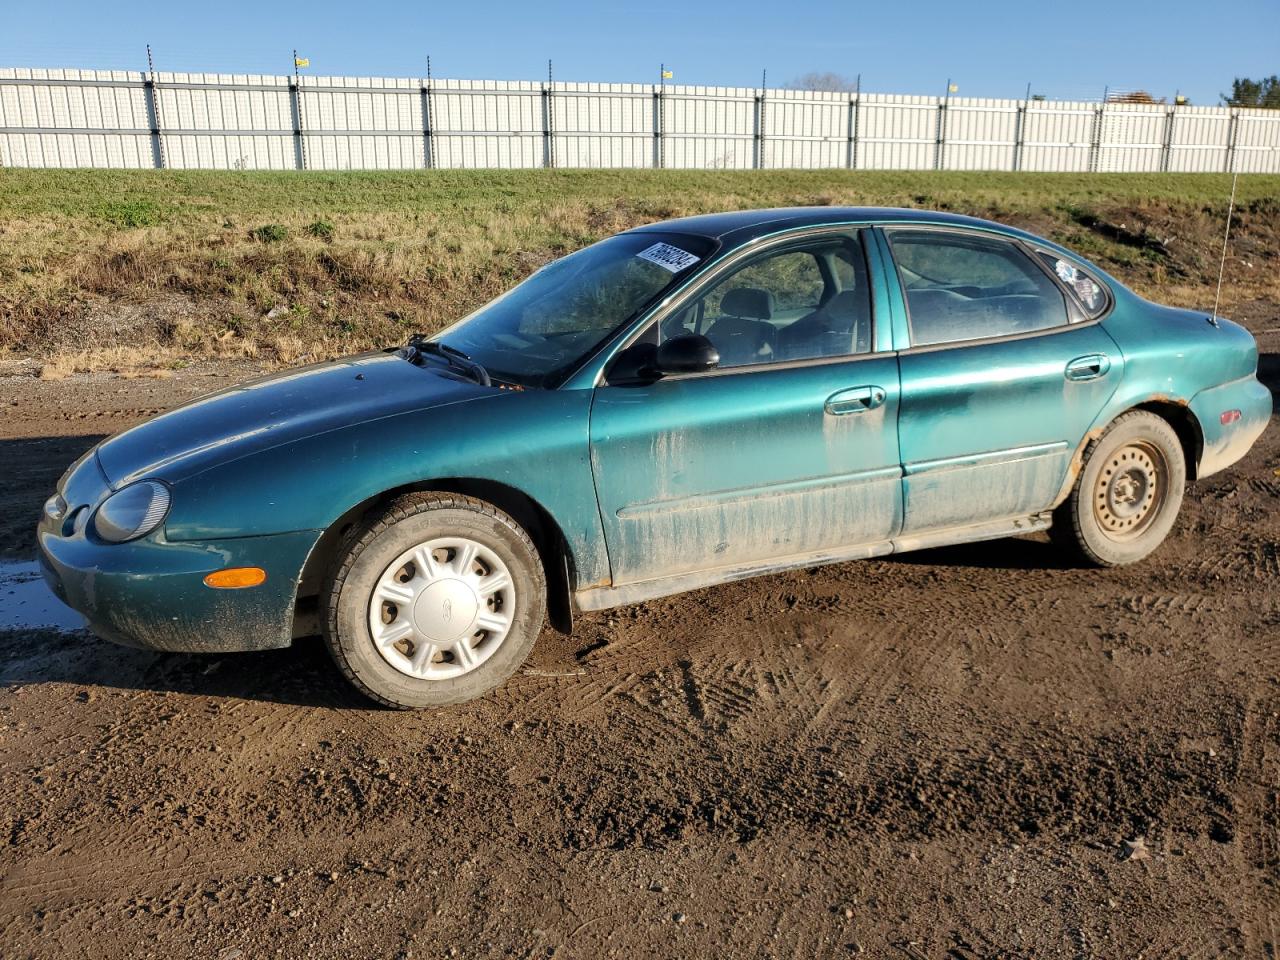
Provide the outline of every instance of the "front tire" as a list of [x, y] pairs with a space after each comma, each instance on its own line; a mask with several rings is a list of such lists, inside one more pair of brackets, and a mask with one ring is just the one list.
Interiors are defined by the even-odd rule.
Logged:
[[510, 677], [526, 659], [543, 624], [546, 602], [545, 576], [537, 551], [524, 530], [506, 513], [483, 501], [454, 493], [419, 493], [399, 498], [384, 512], [365, 523], [350, 538], [327, 584], [325, 640], [336, 665], [357, 688], [381, 704], [402, 709], [449, 705], [477, 698]]
[[1166, 538], [1179, 512], [1186, 481], [1186, 464], [1180, 440], [1168, 422], [1152, 413], [1135, 409], [1120, 416], [1086, 449], [1082, 468], [1071, 494], [1055, 512], [1053, 528], [1054, 537], [1097, 566], [1118, 566], [1137, 562], [1153, 552]]

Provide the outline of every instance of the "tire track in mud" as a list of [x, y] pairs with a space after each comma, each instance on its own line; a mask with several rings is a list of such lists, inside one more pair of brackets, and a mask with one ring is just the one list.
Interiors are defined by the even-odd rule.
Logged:
[[[1277, 917], [1280, 913], [1280, 895], [1276, 878], [1280, 876], [1280, 727], [1274, 707], [1280, 704], [1280, 698], [1273, 696], [1268, 700], [1254, 699], [1245, 705], [1245, 715], [1241, 731], [1241, 754], [1240, 765], [1243, 785], [1257, 785], [1262, 789], [1259, 796], [1248, 790], [1241, 790], [1238, 799], [1240, 810], [1240, 855], [1243, 876], [1252, 875], [1262, 895], [1245, 913], [1242, 923], [1248, 956], [1259, 956], [1277, 944]], [[1241, 904], [1249, 904], [1247, 891], [1256, 884], [1247, 883], [1243, 885]]]
[[118, 898], [124, 890], [144, 889], [155, 884], [217, 878], [226, 870], [244, 869], [246, 857], [243, 853], [211, 859], [203, 855], [192, 857], [193, 848], [170, 849], [168, 861], [158, 866], [112, 865], [106, 851], [92, 855], [93, 863], [84, 855], [72, 857], [79, 863], [68, 866], [65, 857], [58, 857], [57, 876], [49, 877], [49, 865], [37, 862], [15, 865], [0, 878], [0, 899], [12, 906], [52, 908], [52, 903], [60, 896], [80, 892], [80, 896], [67, 898], [64, 907], [96, 900], [106, 891], [113, 891]]
[[1275, 542], [1263, 542], [1212, 553], [1206, 556], [1192, 567], [1190, 574], [1197, 579], [1209, 581], [1227, 580], [1245, 577], [1255, 580], [1274, 580], [1280, 573], [1280, 549]]

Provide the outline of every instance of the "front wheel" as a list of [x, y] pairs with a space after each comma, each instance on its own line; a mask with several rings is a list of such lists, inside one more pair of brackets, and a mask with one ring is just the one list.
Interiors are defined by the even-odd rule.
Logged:
[[539, 556], [527, 534], [508, 515], [483, 501], [450, 492], [406, 495], [352, 536], [330, 579], [327, 591], [325, 638], [335, 662], [353, 684], [379, 703], [404, 709], [452, 704], [476, 698], [513, 675], [529, 654], [545, 616], [545, 580]]
[[1168, 422], [1152, 413], [1138, 410], [1122, 414], [1086, 449], [1082, 470], [1070, 495], [1055, 512], [1053, 531], [1055, 538], [1079, 552], [1086, 560], [1101, 566], [1116, 566], [1137, 562], [1155, 550], [1165, 539], [1177, 518], [1187, 477], [1185, 459], [1179, 438]]

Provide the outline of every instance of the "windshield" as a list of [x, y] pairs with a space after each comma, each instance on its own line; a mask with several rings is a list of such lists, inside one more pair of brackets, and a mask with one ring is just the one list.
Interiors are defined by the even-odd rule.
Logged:
[[687, 235], [649, 232], [617, 235], [546, 265], [520, 284], [445, 331], [436, 340], [480, 363], [496, 379], [530, 387], [552, 386], [617, 330], [694, 270], [712, 249], [711, 240]]

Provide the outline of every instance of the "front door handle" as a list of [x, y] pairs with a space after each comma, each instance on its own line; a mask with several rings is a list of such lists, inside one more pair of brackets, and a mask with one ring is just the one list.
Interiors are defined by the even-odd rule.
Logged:
[[824, 405], [825, 412], [833, 416], [860, 413], [880, 407], [886, 401], [886, 392], [882, 387], [873, 385], [863, 385], [838, 391], [827, 398]]
[[1073, 359], [1066, 366], [1064, 374], [1067, 380], [1077, 382], [1093, 380], [1105, 376], [1109, 371], [1111, 364], [1110, 358], [1103, 354], [1092, 354]]

